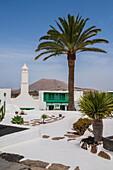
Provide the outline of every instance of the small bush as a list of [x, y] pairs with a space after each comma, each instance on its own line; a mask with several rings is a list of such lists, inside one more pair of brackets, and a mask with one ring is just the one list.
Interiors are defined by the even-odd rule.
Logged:
[[20, 112], [20, 115], [24, 115], [25, 114], [23, 110]]
[[46, 114], [42, 114], [41, 119], [42, 117], [43, 121], [42, 123], [44, 124], [45, 122], [44, 121], [47, 117], [47, 115]]
[[22, 117], [17, 115], [18, 116], [14, 116], [12, 119], [11, 123], [16, 124], [23, 124], [24, 122], [24, 121]]
[[74, 131], [75, 130], [80, 134], [78, 135], [83, 135], [84, 133], [87, 129], [92, 123], [92, 119], [84, 118], [85, 119], [80, 118], [78, 121], [73, 124]]

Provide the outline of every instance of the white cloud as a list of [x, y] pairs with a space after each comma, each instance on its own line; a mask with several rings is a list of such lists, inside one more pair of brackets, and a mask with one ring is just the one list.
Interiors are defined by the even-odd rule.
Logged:
[[[37, 54], [37, 53], [33, 52], [33, 53], [28, 49], [29, 50], [10, 49], [10, 48], [6, 50], [4, 48], [0, 48], [0, 68], [1, 76], [0, 87], [19, 88], [20, 88], [21, 72], [21, 68], [25, 62], [28, 65], [29, 69], [29, 80], [30, 84], [42, 78], [48, 78], [61, 80], [65, 82], [69, 81], [68, 80], [68, 67], [67, 60], [66, 56], [61, 56], [53, 57], [43, 62], [43, 57], [36, 61], [34, 59]], [[82, 53], [78, 55], [77, 54], [77, 58], [75, 68], [75, 86], [82, 87], [86, 87], [105, 90], [113, 90], [112, 84], [113, 84], [112, 76], [113, 70], [113, 60], [112, 55], [113, 51], [112, 49], [112, 45], [110, 45], [107, 51], [110, 51], [106, 54], [88, 53]]]

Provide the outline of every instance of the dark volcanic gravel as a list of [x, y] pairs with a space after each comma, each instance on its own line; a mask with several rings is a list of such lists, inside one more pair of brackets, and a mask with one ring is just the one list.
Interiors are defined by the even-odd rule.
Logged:
[[17, 132], [25, 130], [29, 129], [27, 128], [23, 128], [11, 126], [4, 125], [0, 124], [0, 137], [6, 135]]

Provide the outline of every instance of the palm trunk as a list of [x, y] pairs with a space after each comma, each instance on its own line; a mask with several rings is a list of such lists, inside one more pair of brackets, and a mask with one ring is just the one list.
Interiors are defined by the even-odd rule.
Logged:
[[102, 119], [93, 119], [93, 130], [94, 138], [94, 142], [97, 143], [100, 141], [102, 141], [103, 127], [103, 123]]
[[76, 57], [75, 54], [68, 54], [68, 59], [67, 57], [68, 61], [69, 72], [68, 81], [68, 85], [69, 97], [69, 101], [68, 110], [70, 111], [74, 111], [75, 110], [74, 99], [74, 75], [75, 61]]

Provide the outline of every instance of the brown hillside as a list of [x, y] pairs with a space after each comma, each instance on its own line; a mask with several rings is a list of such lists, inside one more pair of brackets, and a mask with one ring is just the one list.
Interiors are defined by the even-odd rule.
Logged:
[[67, 83], [65, 83], [62, 81], [61, 81], [54, 79], [42, 79], [34, 83], [29, 86], [30, 91], [36, 91], [34, 90], [38, 91], [43, 90], [58, 89], [67, 89]]
[[[65, 83], [62, 81], [61, 81], [54, 79], [42, 79], [30, 85], [29, 88], [30, 91], [34, 91], [47, 90], [67, 90], [67, 85], [68, 87], [67, 83]], [[20, 89], [15, 89], [17, 90], [12, 90], [12, 93], [15, 94], [17, 93], [18, 95], [20, 93]]]
[[[62, 81], [61, 81], [54, 79], [42, 79], [34, 83], [29, 86], [30, 94], [33, 92], [32, 96], [33, 95], [38, 95], [36, 94], [38, 93], [33, 91], [48, 90], [55, 90], [53, 91], [57, 90], [55, 91], [60, 90], [67, 90], [68, 88], [68, 87], [67, 83], [65, 83]], [[76, 92], [77, 91], [81, 91], [81, 90], [85, 92], [87, 92], [91, 90], [91, 91], [95, 91], [94, 89], [80, 88], [75, 87]], [[15, 97], [19, 95], [20, 91], [20, 89], [16, 89], [18, 90], [12, 90], [12, 97]]]

